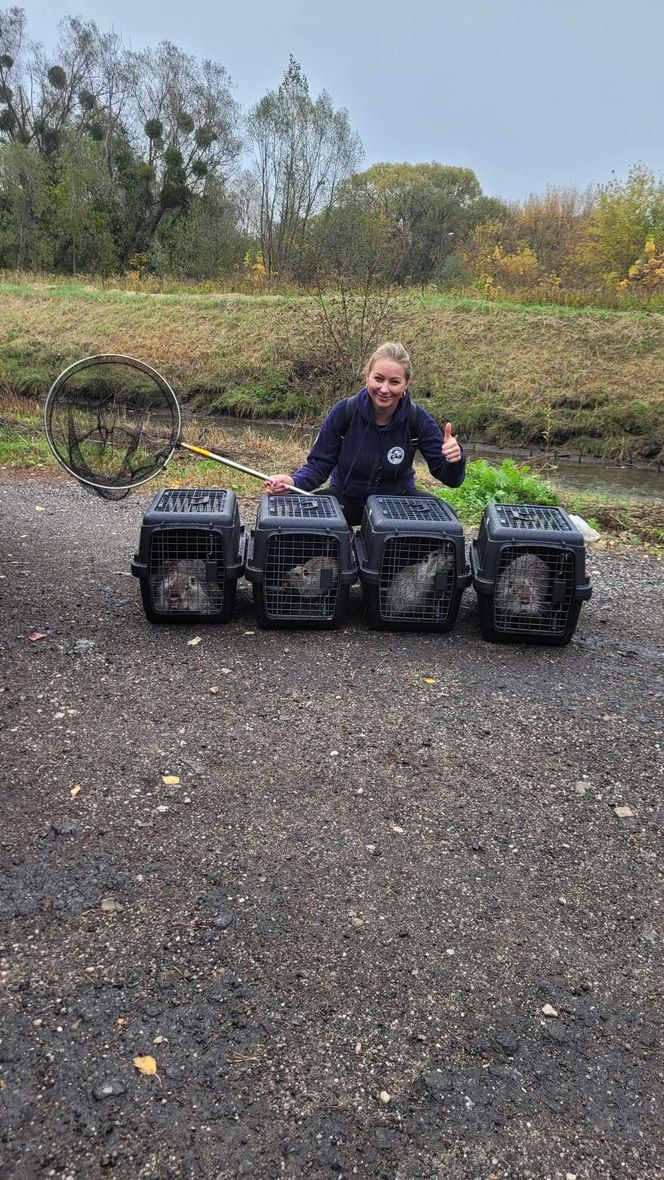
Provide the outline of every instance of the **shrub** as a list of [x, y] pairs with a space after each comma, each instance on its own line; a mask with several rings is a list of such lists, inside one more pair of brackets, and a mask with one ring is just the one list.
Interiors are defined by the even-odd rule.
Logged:
[[478, 460], [468, 463], [464, 483], [458, 488], [438, 488], [435, 493], [451, 505], [461, 518], [470, 522], [478, 522], [485, 507], [489, 502], [551, 504], [558, 504], [558, 498], [549, 484], [533, 473], [528, 465], [517, 465], [512, 459], [505, 459], [498, 468], [484, 460]]

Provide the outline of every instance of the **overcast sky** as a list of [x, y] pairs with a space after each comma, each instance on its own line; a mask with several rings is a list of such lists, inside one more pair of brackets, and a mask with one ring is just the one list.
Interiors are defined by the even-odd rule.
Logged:
[[378, 161], [439, 162], [473, 168], [485, 193], [514, 200], [544, 190], [547, 184], [583, 186], [625, 177], [630, 165], [641, 163], [660, 175], [664, 172], [664, 0], [362, 0], [233, 0], [71, 0], [30, 0], [20, 5], [28, 15], [28, 35], [48, 47], [56, 45], [58, 20], [69, 14], [95, 21], [101, 30], [113, 29], [136, 51], [166, 38], [193, 56], [220, 61], [230, 74], [237, 98], [245, 109], [280, 83], [291, 52], [305, 70], [313, 97], [326, 88], [336, 106], [345, 106], [365, 148], [364, 168]]

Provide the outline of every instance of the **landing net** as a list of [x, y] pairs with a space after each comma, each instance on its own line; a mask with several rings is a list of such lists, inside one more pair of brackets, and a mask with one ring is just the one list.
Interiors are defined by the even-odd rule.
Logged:
[[143, 362], [126, 356], [106, 354], [85, 358], [68, 367], [54, 382], [45, 404], [44, 421], [48, 442], [61, 465], [83, 484], [106, 499], [121, 499], [133, 488], [149, 480], [163, 469], [178, 444], [181, 428], [181, 414], [175, 394], [162, 376]]

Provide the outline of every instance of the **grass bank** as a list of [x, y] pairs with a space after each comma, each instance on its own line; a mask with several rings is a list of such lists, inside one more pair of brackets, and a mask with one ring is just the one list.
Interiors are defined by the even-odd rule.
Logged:
[[[451, 420], [460, 438], [503, 446], [540, 447], [546, 438], [552, 450], [631, 460], [664, 460], [664, 315], [654, 313], [518, 305], [408, 294], [395, 301], [382, 335], [403, 339], [410, 348], [415, 368], [413, 394], [441, 420]], [[332, 402], [352, 391], [325, 345], [316, 299], [299, 296], [152, 294], [97, 289], [91, 285], [28, 283], [0, 285], [0, 387], [9, 393], [42, 396], [60, 370], [76, 358], [102, 352], [120, 352], [140, 357], [164, 373], [183, 400], [196, 408], [257, 417], [317, 421]]]

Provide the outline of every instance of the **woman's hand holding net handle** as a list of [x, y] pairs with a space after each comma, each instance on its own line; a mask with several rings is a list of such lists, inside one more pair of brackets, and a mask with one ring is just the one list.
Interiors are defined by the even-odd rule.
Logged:
[[278, 474], [266, 479], [266, 490], [271, 493], [296, 492], [301, 492], [302, 490], [296, 487], [292, 476], [288, 474]]

